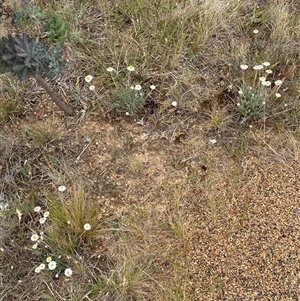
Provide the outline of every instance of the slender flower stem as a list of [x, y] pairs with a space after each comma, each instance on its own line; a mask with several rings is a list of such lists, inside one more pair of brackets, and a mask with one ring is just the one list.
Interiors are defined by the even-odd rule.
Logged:
[[70, 115], [70, 116], [74, 114], [73, 110], [60, 100], [56, 93], [50, 88], [42, 77], [36, 73], [34, 74], [32, 74], [32, 75], [43, 89], [46, 91], [58, 107], [68, 115]]
[[256, 86], [257, 74], [258, 76], [258, 71], [255, 71], [255, 76], [253, 82], [252, 87], [255, 87]]

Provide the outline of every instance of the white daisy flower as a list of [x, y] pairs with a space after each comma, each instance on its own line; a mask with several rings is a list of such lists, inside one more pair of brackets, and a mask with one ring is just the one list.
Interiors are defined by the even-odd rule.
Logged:
[[39, 266], [40, 270], [44, 270], [46, 266], [44, 263], [41, 263]]
[[244, 64], [240, 65], [240, 68], [243, 70], [247, 70], [248, 69], [248, 65]]
[[176, 101], [172, 101], [171, 105], [174, 107], [177, 107], [178, 103]]
[[35, 241], [33, 242], [38, 241], [39, 237], [37, 234], [33, 234], [31, 237], [31, 241]]
[[57, 265], [55, 261], [51, 261], [50, 263], [49, 261], [48, 268], [50, 270], [54, 270], [55, 269]]
[[140, 91], [142, 89], [141, 85], [135, 85], [134, 89], [137, 91]]
[[60, 192], [64, 192], [66, 189], [66, 187], [62, 185], [63, 186], [59, 186], [58, 189]]
[[40, 271], [41, 271], [39, 267], [36, 267], [35, 269], [35, 273], [40, 273]]
[[113, 72], [114, 70], [114, 68], [110, 67], [109, 66], [106, 70], [109, 72]]
[[84, 224], [84, 230], [88, 231], [89, 230], [91, 229], [91, 225], [89, 223], [85, 223], [87, 224]]
[[90, 85], [89, 88], [90, 92], [91, 91], [95, 90], [95, 86], [94, 85]]
[[40, 206], [36, 206], [36, 208], [35, 206], [33, 210], [35, 211], [33, 212], [38, 212], [42, 209], [41, 208]]
[[269, 81], [262, 81], [262, 85], [267, 86], [267, 87], [271, 85], [271, 82]]
[[39, 220], [40, 224], [44, 224], [46, 221], [46, 217], [41, 217]]
[[133, 72], [131, 71], [135, 71], [135, 67], [134, 67], [131, 65], [127, 67], [127, 70]]
[[280, 86], [283, 82], [281, 80], [277, 80], [273, 83], [277, 86]]
[[281, 94], [279, 93], [275, 93], [276, 98], [280, 98], [281, 96]]
[[256, 65], [252, 68], [255, 70], [259, 70], [263, 69], [263, 65]]
[[91, 75], [87, 75], [85, 78], [85, 82], [89, 83], [93, 80], [93, 76]]
[[154, 85], [150, 85], [150, 89], [153, 90], [157, 89], [156, 88], [156, 86]]
[[72, 275], [73, 271], [69, 268], [67, 268], [67, 270], [66, 268], [64, 272], [65, 276], [70, 277]]

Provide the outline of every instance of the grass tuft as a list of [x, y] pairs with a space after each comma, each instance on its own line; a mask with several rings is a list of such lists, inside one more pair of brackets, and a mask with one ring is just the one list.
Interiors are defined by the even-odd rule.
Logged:
[[24, 140], [29, 141], [29, 140], [33, 140], [35, 144], [39, 147], [45, 147], [49, 145], [54, 145], [58, 143], [59, 142], [62, 135], [61, 131], [57, 128], [55, 119], [54, 121], [44, 122], [38, 122], [34, 123], [29, 126], [28, 125], [24, 127], [23, 134]]
[[[49, 203], [49, 210], [51, 213], [51, 226], [46, 231], [48, 237], [52, 247], [53, 248], [71, 253], [77, 250], [83, 244], [87, 244], [97, 236], [97, 229], [99, 224], [97, 210], [97, 202], [93, 201], [93, 199], [89, 199], [80, 186], [75, 186], [69, 197], [51, 197]], [[90, 224], [90, 229], [85, 230], [85, 225], [87, 228]]]

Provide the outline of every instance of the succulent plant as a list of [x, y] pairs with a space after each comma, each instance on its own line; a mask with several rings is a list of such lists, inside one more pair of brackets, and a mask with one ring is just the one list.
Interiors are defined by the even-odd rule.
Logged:
[[2, 37], [0, 40], [0, 72], [3, 73], [9, 72], [18, 77], [22, 81], [26, 80], [30, 75], [38, 73], [40, 75], [45, 75], [51, 79], [62, 71], [63, 59], [63, 50], [59, 45], [51, 48], [47, 47], [42, 43], [31, 38], [26, 33], [21, 36], [17, 35], [13, 37], [10, 35], [7, 37]]
[[13, 75], [18, 77], [20, 81], [25, 81], [29, 76], [33, 76], [38, 82], [48, 93], [59, 107], [68, 114], [72, 115], [73, 111], [58, 99], [58, 98], [54, 92], [46, 83], [41, 76], [52, 78], [61, 72], [64, 65], [63, 52], [62, 46], [58, 45], [55, 47], [48, 47], [37, 40], [30, 37], [26, 33], [21, 36], [19, 35], [13, 36], [9, 35], [0, 39], [0, 73], [5, 73], [9, 72]]
[[44, 28], [45, 30], [50, 32], [49, 40], [53, 42], [64, 42], [65, 39], [69, 30], [69, 26], [63, 18], [58, 15], [55, 14], [51, 16], [48, 21], [45, 25]]

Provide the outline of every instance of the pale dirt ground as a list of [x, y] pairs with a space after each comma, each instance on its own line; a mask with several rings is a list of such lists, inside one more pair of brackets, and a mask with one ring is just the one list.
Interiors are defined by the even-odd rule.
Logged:
[[[103, 192], [99, 199], [109, 201], [110, 214], [121, 217], [136, 206], [144, 206], [159, 216], [173, 215], [183, 224], [186, 241], [185, 251], [188, 271], [187, 292], [188, 300], [299, 300], [300, 282], [300, 256], [299, 245], [300, 241], [299, 178], [300, 173], [297, 152], [289, 151], [284, 143], [278, 143], [280, 137], [272, 138], [272, 133], [266, 138], [269, 144], [264, 143], [262, 131], [252, 132], [255, 141], [238, 164], [228, 156], [226, 149], [226, 141], [220, 140], [220, 145], [213, 147], [207, 147], [207, 139], [201, 136], [201, 130], [195, 119], [191, 119], [188, 123], [168, 126], [162, 125], [160, 130], [154, 129], [150, 130], [150, 123], [143, 128], [131, 121], [101, 125], [97, 122], [87, 122], [81, 129], [82, 137], [92, 136], [94, 142], [83, 156], [90, 163], [82, 166], [93, 191]], [[193, 177], [197, 171], [197, 182]]]
[[[241, 188], [235, 192], [230, 208], [226, 211], [227, 217], [213, 220], [208, 223], [201, 214], [194, 224], [198, 225], [191, 232], [189, 243], [191, 247], [189, 264], [192, 277], [203, 281], [199, 287], [199, 292], [211, 287], [212, 292], [210, 300], [299, 300], [300, 278], [300, 264], [299, 237], [300, 217], [299, 202], [300, 198], [299, 189], [299, 162], [295, 161], [282, 162], [272, 159], [257, 157], [253, 154], [244, 159], [245, 168]], [[241, 208], [245, 207], [243, 220], [236, 221], [235, 216]], [[206, 296], [200, 296], [194, 300], [208, 300]]]
[[[299, 300], [300, 282], [300, 241], [299, 178], [298, 141], [293, 145], [284, 140], [284, 136], [270, 132], [265, 136], [263, 130], [253, 129], [250, 134], [248, 149], [238, 158], [233, 157], [230, 150], [232, 143], [241, 140], [243, 133], [233, 132], [231, 138], [223, 133], [203, 133], [201, 121], [195, 113], [187, 117], [173, 115], [173, 119], [156, 120], [155, 115], [148, 117], [141, 126], [132, 118], [119, 118], [109, 121], [100, 115], [93, 114], [85, 121], [81, 121], [80, 116], [64, 118], [62, 113], [57, 111], [55, 107], [45, 107], [45, 101], [39, 102], [32, 109], [37, 113], [25, 119], [27, 124], [54, 119], [63, 133], [60, 143], [52, 151], [65, 154], [66, 174], [62, 176], [62, 183], [69, 187], [76, 184], [80, 179], [84, 181], [84, 189], [90, 196], [99, 199], [99, 219], [107, 217], [121, 221], [138, 208], [145, 208], [153, 218], [153, 223], [158, 220], [169, 220], [171, 224], [180, 224], [184, 239], [178, 234], [177, 256], [185, 257], [183, 270], [188, 271], [184, 283], [186, 287], [186, 300], [202, 301], [209, 300], [276, 300], [280, 301]], [[157, 249], [164, 248], [166, 253], [170, 251], [164, 241], [159, 241], [153, 232], [153, 236], [147, 238]], [[52, 181], [47, 180], [42, 186], [46, 192], [57, 188]], [[9, 131], [19, 131], [22, 126], [17, 120], [10, 126]], [[163, 270], [171, 275], [173, 271], [170, 265], [165, 263]], [[209, 145], [208, 138], [216, 138], [217, 142], [214, 146]], [[103, 252], [103, 249], [95, 249], [95, 256]], [[55, 109], [55, 118], [50, 112]], [[42, 117], [41, 111], [47, 114]]]

